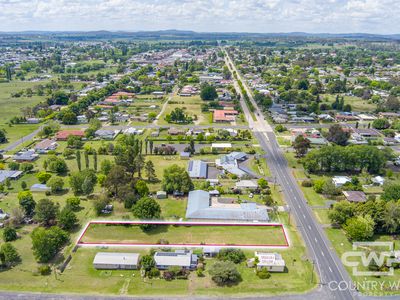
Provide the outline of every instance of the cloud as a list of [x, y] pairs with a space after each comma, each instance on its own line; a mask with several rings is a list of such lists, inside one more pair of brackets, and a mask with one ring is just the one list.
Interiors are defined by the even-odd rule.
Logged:
[[282, 32], [295, 31], [318, 32], [360, 32], [383, 33], [400, 33], [400, 23], [398, 19], [400, 8], [397, 0], [218, 0], [0, 0], [0, 31], [33, 30], [124, 30], [128, 31], [170, 29], [179, 29], [203, 31]]

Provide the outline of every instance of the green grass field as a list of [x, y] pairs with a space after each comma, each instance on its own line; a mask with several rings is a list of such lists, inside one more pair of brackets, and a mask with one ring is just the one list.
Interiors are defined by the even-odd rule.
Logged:
[[[353, 96], [344, 96], [344, 102], [345, 104], [349, 104], [352, 106], [352, 110], [354, 111], [365, 112], [370, 112], [375, 110], [376, 108], [376, 104], [374, 104], [367, 100], [363, 100], [362, 98]], [[327, 98], [326, 97], [330, 100], [328, 100], [329, 103], [333, 103], [335, 101], [336, 95], [326, 94], [322, 95], [320, 95], [322, 100], [323, 99]]]
[[215, 244], [238, 245], [285, 245], [286, 243], [281, 226], [188, 226], [158, 225], [154, 229], [145, 232], [136, 225], [131, 225], [91, 224], [86, 231], [81, 240], [82, 243], [123, 243], [146, 244], [157, 244], [160, 239], [166, 240], [173, 244]]

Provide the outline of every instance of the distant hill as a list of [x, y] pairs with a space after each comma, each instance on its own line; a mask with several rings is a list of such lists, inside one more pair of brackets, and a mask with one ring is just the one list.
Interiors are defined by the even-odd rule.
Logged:
[[292, 32], [284, 33], [262, 33], [240, 32], [201, 32], [177, 30], [169, 29], [171, 30], [147, 31], [139, 31], [135, 32], [121, 31], [104, 31], [106, 30], [83, 32], [85, 31], [34, 31], [12, 32], [0, 32], [0, 39], [17, 38], [43, 39], [60, 40], [85, 40], [108, 39], [118, 38], [133, 39], [164, 39], [203, 40], [242, 39], [279, 38], [306, 38], [333, 39], [337, 38], [344, 39], [384, 40], [400, 40], [400, 34], [385, 35], [364, 33], [345, 33], [341, 34], [321, 33]]

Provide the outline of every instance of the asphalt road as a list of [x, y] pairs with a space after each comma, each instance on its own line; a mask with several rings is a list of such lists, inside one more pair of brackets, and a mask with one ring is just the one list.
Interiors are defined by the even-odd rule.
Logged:
[[42, 128], [40, 127], [31, 133], [21, 138], [5, 147], [2, 150], [6, 152], [8, 151], [12, 151], [13, 150], [23, 143], [29, 140], [32, 140]]
[[251, 92], [244, 81], [240, 77], [239, 73], [229, 57], [227, 57], [227, 65], [232, 71], [235, 70], [247, 91], [250, 99], [256, 109], [255, 113], [257, 120], [250, 125], [261, 146], [267, 153], [267, 160], [272, 174], [276, 179], [277, 183], [281, 185], [283, 192], [291, 213], [294, 217], [295, 221], [307, 247], [309, 255], [315, 264], [316, 270], [319, 274], [320, 286], [319, 290], [322, 299], [358, 299], [358, 294], [353, 292], [349, 288], [342, 291], [334, 290], [330, 288], [332, 282], [340, 283], [345, 282], [352, 284], [350, 277], [344, 267], [320, 225], [316, 220], [300, 188], [299, 187], [277, 142], [276, 137], [270, 125], [263, 119], [262, 114], [254, 100]]

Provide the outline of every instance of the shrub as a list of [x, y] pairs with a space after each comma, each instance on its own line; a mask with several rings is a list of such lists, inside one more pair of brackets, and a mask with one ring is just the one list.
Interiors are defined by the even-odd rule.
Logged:
[[263, 268], [261, 270], [257, 270], [256, 275], [261, 279], [268, 279], [272, 276], [271, 275], [267, 269]]
[[210, 269], [209, 272], [213, 281], [218, 285], [222, 286], [224, 285], [228, 285], [237, 283], [241, 280], [241, 276], [236, 267], [234, 263], [230, 261], [220, 261], [213, 264]]
[[160, 276], [160, 272], [156, 267], [155, 269], [154, 267], [149, 270], [151, 271], [148, 271], [147, 276], [150, 278], [155, 278]]
[[302, 186], [305, 187], [312, 187], [312, 185], [313, 185], [311, 180], [306, 180], [302, 181]]
[[71, 197], [66, 200], [66, 205], [73, 211], [78, 211], [80, 207], [80, 198], [76, 197]]
[[5, 227], [3, 233], [3, 238], [5, 242], [9, 242], [13, 241], [17, 239], [17, 233], [15, 229], [11, 227]]
[[49, 265], [43, 265], [38, 267], [38, 272], [41, 274], [39, 275], [46, 276], [51, 274], [51, 269]]
[[218, 254], [217, 258], [222, 261], [230, 261], [236, 264], [241, 262], [245, 260], [246, 259], [245, 255], [241, 249], [228, 248], [226, 249], [222, 249]]

